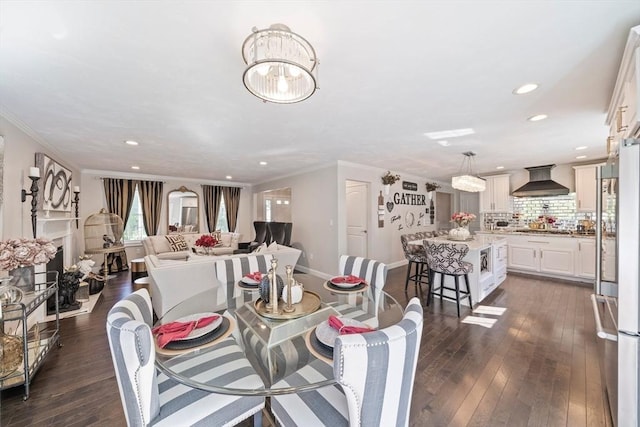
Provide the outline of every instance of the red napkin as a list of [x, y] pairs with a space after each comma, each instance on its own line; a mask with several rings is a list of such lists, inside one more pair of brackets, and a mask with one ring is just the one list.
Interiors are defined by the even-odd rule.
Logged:
[[359, 284], [364, 280], [356, 276], [352, 275], [347, 275], [349, 276], [341, 276], [333, 278], [332, 281], [336, 283]]
[[185, 338], [195, 329], [207, 326], [217, 320], [220, 316], [216, 314], [211, 316], [204, 317], [197, 320], [186, 322], [177, 322], [179, 321], [172, 322], [153, 328], [152, 333], [158, 337], [156, 337], [159, 348], [163, 348], [170, 342], [177, 339]]
[[258, 271], [257, 272], [249, 273], [244, 276], [244, 277], [260, 282], [262, 278], [262, 273]]
[[347, 326], [343, 324], [341, 320], [337, 316], [331, 315], [328, 319], [328, 324], [333, 328], [339, 331], [339, 335], [352, 334], [356, 334], [369, 332], [374, 331], [374, 329], [367, 327]]

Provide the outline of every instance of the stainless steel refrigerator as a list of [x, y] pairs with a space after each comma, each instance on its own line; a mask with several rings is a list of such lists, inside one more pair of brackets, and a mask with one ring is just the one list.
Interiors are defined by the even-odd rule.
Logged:
[[[600, 344], [601, 366], [613, 419], [614, 425], [638, 427], [640, 420], [640, 260], [640, 139], [628, 138], [620, 142], [618, 157], [611, 160], [598, 171], [598, 215], [596, 239], [598, 247], [598, 255], [596, 261], [596, 274], [595, 293], [592, 297], [598, 337], [602, 338]], [[607, 271], [605, 259], [611, 256], [614, 250], [617, 267], [615, 272]], [[614, 224], [615, 238], [607, 238], [607, 233], [612, 234], [611, 225]], [[607, 202], [611, 200], [611, 193], [615, 202], [613, 209]]]

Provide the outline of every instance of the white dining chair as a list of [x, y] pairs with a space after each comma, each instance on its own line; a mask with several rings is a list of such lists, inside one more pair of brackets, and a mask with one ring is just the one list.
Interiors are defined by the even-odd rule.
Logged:
[[380, 290], [385, 286], [387, 273], [387, 265], [375, 260], [366, 258], [346, 255], [341, 255], [339, 262], [339, 270], [341, 275], [353, 275], [365, 280], [372, 286]]
[[[106, 328], [123, 408], [128, 426], [190, 426], [194, 425], [219, 426], [232, 426], [254, 415], [254, 426], [261, 426], [265, 398], [258, 396], [237, 396], [216, 394], [189, 387], [157, 372], [155, 365], [155, 343], [151, 332], [152, 316], [150, 296], [145, 288], [131, 294], [115, 304], [108, 314]], [[186, 366], [192, 376], [196, 373], [201, 376], [212, 375], [213, 369], [224, 370], [224, 383], [238, 388], [257, 389], [264, 388], [264, 384], [244, 356], [242, 351], [232, 338], [226, 338], [209, 351], [199, 364]]]
[[423, 310], [419, 299], [414, 297], [409, 301], [402, 320], [394, 325], [374, 332], [338, 336], [334, 345], [333, 368], [320, 360], [316, 360], [278, 383], [276, 387], [295, 386], [304, 382], [304, 378], [334, 377], [338, 384], [310, 391], [271, 397], [272, 411], [278, 423], [284, 427], [303, 426], [307, 427], [320, 426], [408, 426], [410, 406], [422, 333], [423, 319]]
[[258, 271], [263, 273], [267, 273], [271, 267], [272, 254], [261, 254], [259, 255], [252, 255], [216, 260], [215, 265], [216, 277], [220, 282], [225, 292], [227, 299], [229, 308], [231, 309], [239, 307], [246, 302], [251, 301], [255, 299], [251, 292], [247, 292], [237, 287], [237, 283], [241, 280], [244, 275]]

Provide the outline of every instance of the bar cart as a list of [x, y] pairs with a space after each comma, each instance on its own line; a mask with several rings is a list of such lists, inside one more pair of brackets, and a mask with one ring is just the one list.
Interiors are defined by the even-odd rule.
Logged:
[[[29, 389], [31, 381], [51, 350], [56, 346], [61, 347], [59, 330], [58, 271], [50, 271], [46, 272], [35, 273], [35, 290], [24, 294], [21, 300], [1, 307], [0, 332], [8, 323], [17, 325], [14, 333], [23, 343], [22, 364], [15, 371], [0, 378], [0, 390], [24, 385], [24, 400], [29, 399]], [[36, 323], [29, 328], [28, 321], [30, 316], [42, 306], [46, 312], [47, 301], [51, 297], [55, 297], [55, 322]]]

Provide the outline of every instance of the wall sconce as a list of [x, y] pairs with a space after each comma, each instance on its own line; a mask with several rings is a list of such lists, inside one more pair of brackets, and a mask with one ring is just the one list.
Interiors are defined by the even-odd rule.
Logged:
[[79, 226], [79, 196], [80, 190], [79, 186], [74, 186], [73, 189], [74, 196], [74, 200], [70, 203], [75, 206], [75, 217], [76, 227], [78, 230]]
[[33, 237], [36, 238], [36, 231], [37, 209], [37, 205], [38, 201], [37, 197], [38, 191], [38, 181], [40, 178], [40, 172], [39, 168], [35, 167], [30, 167], [29, 172], [29, 177], [31, 181], [30, 193], [23, 189], [21, 191], [21, 201], [25, 203], [27, 195], [32, 197], [31, 204], [31, 221], [32, 225]]

